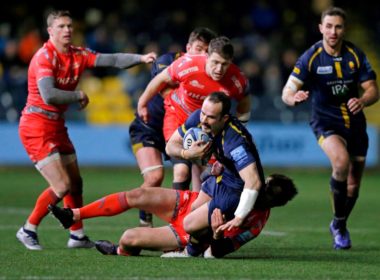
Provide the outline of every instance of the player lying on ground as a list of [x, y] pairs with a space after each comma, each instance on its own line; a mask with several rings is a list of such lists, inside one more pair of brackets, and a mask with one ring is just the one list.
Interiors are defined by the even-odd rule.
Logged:
[[[81, 208], [73, 209], [49, 206], [49, 210], [61, 223], [64, 228], [68, 228], [77, 221], [94, 217], [105, 216], [112, 216], [128, 210], [132, 208], [136, 208], [150, 212], [170, 224], [157, 228], [139, 227], [126, 230], [121, 237], [118, 245], [102, 240], [96, 242], [96, 247], [101, 253], [109, 255], [123, 255], [127, 256], [138, 255], [142, 249], [165, 251], [170, 250], [183, 249], [187, 244], [190, 236], [183, 230], [183, 219], [191, 210], [191, 205], [198, 195], [196, 192], [176, 190], [163, 188], [137, 188], [132, 190], [109, 195], [102, 198]], [[249, 241], [258, 236], [269, 218], [270, 208], [284, 205], [296, 195], [297, 191], [291, 179], [283, 175], [273, 174], [268, 177], [264, 189], [260, 194], [253, 209], [240, 227], [226, 232], [219, 226], [223, 224], [221, 216], [213, 215], [219, 221], [211, 223], [215, 229], [214, 238], [211, 243], [212, 253], [219, 258], [236, 250]], [[211, 185], [212, 181], [216, 181], [216, 177], [212, 176], [206, 180]], [[244, 235], [250, 237], [245, 239], [239, 238]]]

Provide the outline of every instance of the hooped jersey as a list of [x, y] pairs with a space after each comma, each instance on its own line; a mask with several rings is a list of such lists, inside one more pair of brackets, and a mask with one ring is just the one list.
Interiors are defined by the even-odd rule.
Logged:
[[218, 81], [213, 80], [206, 72], [206, 65], [207, 55], [185, 55], [173, 62], [168, 68], [168, 72], [172, 80], [180, 85], [179, 87], [172, 92], [170, 96], [166, 97], [170, 101], [170, 105], [174, 107], [180, 118], [184, 119], [193, 112], [201, 107], [204, 99], [211, 93], [215, 91], [221, 91], [223, 92], [232, 99], [239, 101], [245, 97], [248, 93], [247, 88], [247, 80], [245, 76], [235, 64], [231, 64], [223, 78]]
[[359, 97], [359, 92], [358, 85], [366, 81], [376, 79], [376, 75], [364, 53], [350, 42], [343, 41], [340, 55], [335, 57], [330, 55], [324, 50], [322, 41], [319, 41], [306, 51], [298, 60], [291, 74], [300, 80], [307, 83], [312, 97], [312, 120], [317, 120], [327, 121], [331, 124], [348, 128], [355, 124], [360, 124], [364, 122], [365, 118], [362, 111], [355, 115], [348, 110], [347, 103], [350, 98]]
[[39, 50], [38, 50], [31, 60], [28, 72], [28, 94], [26, 107], [32, 105], [37, 106], [46, 110], [61, 113], [65, 112], [68, 106], [67, 104], [61, 105], [48, 105], [43, 101], [38, 88], [38, 81], [43, 78], [48, 77], [53, 77], [55, 82], [55, 87], [62, 90], [73, 91], [76, 89], [81, 75], [86, 68], [90, 68], [95, 66], [96, 57], [96, 53], [88, 49], [87, 49], [70, 45], [68, 53], [59, 53], [49, 39]]

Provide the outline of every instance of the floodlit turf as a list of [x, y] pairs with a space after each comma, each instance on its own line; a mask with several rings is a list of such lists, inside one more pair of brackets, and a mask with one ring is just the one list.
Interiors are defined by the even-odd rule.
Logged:
[[[331, 216], [328, 187], [329, 170], [275, 170], [293, 177], [299, 189], [299, 195], [287, 206], [274, 209], [264, 231], [258, 238], [224, 259], [212, 260], [199, 258], [183, 259], [161, 259], [158, 252], [143, 251], [142, 257], [125, 257], [103, 256], [94, 249], [66, 249], [66, 245], [68, 233], [59, 226], [57, 221], [49, 215], [42, 223], [39, 230], [40, 241], [45, 250], [37, 252], [28, 251], [16, 240], [15, 233], [25, 220], [33, 205], [37, 196], [46, 185], [34, 168], [4, 168], [0, 169], [0, 279], [185, 279], [371, 279], [378, 279], [380, 274], [380, 264], [379, 188], [380, 175], [374, 171], [366, 172], [359, 201], [348, 224], [353, 242], [353, 249], [346, 251], [336, 251], [332, 249], [328, 226]], [[82, 168], [85, 190], [85, 202], [90, 202], [106, 194], [137, 186], [143, 181], [137, 170], [125, 169], [90, 169]], [[85, 222], [87, 234], [93, 239], [106, 239], [117, 241], [124, 229], [137, 225], [137, 210], [132, 210], [126, 213], [113, 217], [92, 219]]]

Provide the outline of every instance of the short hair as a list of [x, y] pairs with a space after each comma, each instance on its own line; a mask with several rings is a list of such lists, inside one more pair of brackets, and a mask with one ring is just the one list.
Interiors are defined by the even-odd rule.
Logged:
[[191, 32], [189, 36], [188, 43], [192, 43], [197, 40], [201, 41], [207, 44], [209, 44], [212, 39], [216, 38], [216, 33], [210, 29], [206, 27], [197, 27]]
[[284, 205], [289, 201], [293, 199], [298, 192], [292, 179], [284, 175], [275, 173], [267, 177], [271, 179], [267, 181], [265, 188], [266, 192], [271, 194], [273, 201], [272, 207], [282, 206]]
[[47, 19], [47, 25], [48, 27], [52, 26], [54, 20], [55, 20], [62, 17], [67, 17], [72, 18], [71, 13], [67, 10], [56, 10], [58, 11], [53, 11], [48, 14]]
[[208, 54], [210, 55], [215, 52], [221, 56], [226, 59], [232, 60], [232, 59], [234, 55], [234, 49], [232, 44], [229, 38], [225, 36], [221, 36], [213, 39], [210, 42], [208, 50]]
[[331, 7], [326, 10], [322, 12], [321, 18], [321, 22], [323, 22], [324, 18], [327, 16], [340, 16], [343, 20], [345, 24], [346, 20], [346, 13], [342, 8], [336, 7]]
[[224, 93], [219, 91], [214, 91], [216, 92], [213, 92], [209, 95], [208, 95], [206, 99], [211, 102], [215, 104], [218, 103], [222, 103], [222, 107], [221, 116], [223, 116], [229, 114], [231, 109], [231, 101], [229, 97]]

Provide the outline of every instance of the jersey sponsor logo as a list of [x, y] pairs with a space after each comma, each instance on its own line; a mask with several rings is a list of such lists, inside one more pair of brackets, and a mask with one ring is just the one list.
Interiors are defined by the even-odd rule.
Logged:
[[204, 95], [191, 92], [187, 92], [187, 95], [192, 98], [195, 99], [199, 100], [203, 100], [208, 96], [204, 96]]
[[191, 82], [190, 80], [190, 85], [192, 85], [194, 87], [202, 89], [206, 87], [204, 85], [199, 83], [200, 82], [196, 80], [192, 80]]
[[329, 74], [333, 73], [333, 67], [331, 66], [319, 66], [317, 69], [317, 74], [322, 74], [320, 75]]
[[355, 72], [355, 63], [352, 61], [350, 61], [349, 60], [348, 65], [351, 71], [351, 73]]
[[243, 146], [242, 145], [238, 146], [238, 147], [231, 151], [231, 156], [235, 162], [237, 162], [238, 165], [242, 164], [248, 157], [247, 153]]
[[72, 66], [72, 69], [76, 69], [80, 67], [80, 63], [79, 62], [75, 62]]
[[349, 91], [349, 89], [347, 85], [345, 84], [337, 84], [333, 86], [332, 85], [331, 89], [334, 96], [342, 96], [346, 95]]
[[179, 72], [178, 75], [180, 77], [182, 77], [190, 73], [198, 71], [200, 69], [196, 66], [192, 66], [194, 67], [191, 67]]
[[300, 69], [298, 67], [294, 67], [293, 70], [294, 73], [298, 75], [301, 73]]
[[72, 84], [76, 83], [79, 79], [79, 77], [78, 76], [74, 76], [74, 77], [56, 78], [57, 83], [63, 85]]

